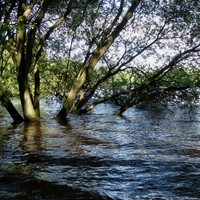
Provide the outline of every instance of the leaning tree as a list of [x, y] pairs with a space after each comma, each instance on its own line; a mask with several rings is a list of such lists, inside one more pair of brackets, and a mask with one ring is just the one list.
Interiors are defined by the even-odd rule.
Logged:
[[[162, 102], [166, 100], [170, 101], [182, 96], [186, 93], [195, 98], [198, 97], [194, 91], [199, 87], [199, 77], [187, 78], [189, 74], [192, 76], [198, 72], [199, 62], [199, 53], [200, 49], [199, 36], [200, 25], [199, 21], [200, 13], [200, 2], [194, 1], [182, 1], [178, 0], [170, 1], [153, 1], [122, 1], [118, 2], [114, 1], [99, 1], [94, 10], [90, 15], [89, 19], [86, 17], [82, 23], [77, 27], [76, 32], [83, 42], [82, 50], [82, 67], [66, 99], [64, 99], [63, 106], [56, 118], [65, 118], [70, 111], [78, 113], [88, 112], [98, 104], [108, 101], [117, 101], [120, 107], [114, 114], [120, 115], [130, 107], [138, 104], [142, 102], [156, 100]], [[97, 90], [107, 81], [124, 71], [128, 71], [130, 75], [130, 84], [121, 85], [121, 89], [110, 91], [110, 95], [105, 95], [92, 101], [91, 100]], [[98, 62], [102, 66], [104, 73], [97, 75], [95, 80], [91, 81], [92, 74]], [[187, 69], [175, 77], [170, 79], [168, 74], [182, 68]], [[77, 40], [72, 37], [72, 42], [76, 48]], [[137, 77], [138, 82], [133, 81]], [[77, 59], [74, 55], [73, 59]], [[182, 76], [186, 77], [183, 80]]]

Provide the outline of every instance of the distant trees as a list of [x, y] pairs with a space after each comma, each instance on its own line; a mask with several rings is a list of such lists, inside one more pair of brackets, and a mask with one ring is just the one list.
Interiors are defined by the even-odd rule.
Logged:
[[[108, 101], [116, 102], [120, 107], [115, 114], [120, 115], [130, 107], [146, 101], [157, 101], [162, 104], [171, 100], [178, 102], [177, 97], [184, 100], [199, 97], [196, 90], [199, 86], [199, 77], [194, 74], [199, 74], [200, 28], [200, 2], [193, 0], [189, 2], [185, 0], [174, 0], [170, 1], [156, 0], [137, 0], [133, 1], [125, 0], [118, 1], [96, 0], [70, 0], [66, 1], [60, 0], [47, 0], [39, 1], [31, 0], [5, 1], [1, 0], [0, 28], [1, 36], [1, 72], [9, 69], [8, 60], [13, 62], [24, 117], [16, 121], [26, 120], [28, 121], [38, 119], [40, 115], [39, 103], [41, 91], [41, 84], [50, 81], [52, 73], [48, 70], [49, 62], [54, 63], [53, 71], [58, 75], [64, 74], [55, 85], [68, 93], [68, 97], [63, 99], [63, 106], [56, 118], [61, 119], [65, 118], [69, 112], [80, 113], [88, 112], [100, 103]], [[110, 85], [108, 93], [103, 93], [97, 98], [92, 98], [99, 90], [108, 86]], [[2, 97], [9, 95], [0, 83], [1, 101], [6, 100]], [[65, 61], [66, 70], [61, 73], [60, 63], [61, 59]], [[30, 76], [33, 77], [34, 87], [30, 83]], [[1, 76], [1, 83], [5, 80], [5, 76]], [[44, 76], [49, 72], [49, 79]]]

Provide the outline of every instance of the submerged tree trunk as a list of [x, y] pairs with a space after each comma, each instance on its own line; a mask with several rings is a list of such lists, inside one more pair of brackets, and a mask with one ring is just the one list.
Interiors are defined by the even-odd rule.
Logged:
[[2, 104], [7, 110], [8, 112], [11, 116], [14, 121], [14, 123], [20, 123], [24, 121], [23, 117], [21, 116], [15, 108], [11, 101], [10, 100], [4, 93], [0, 91], [0, 100]]
[[35, 66], [34, 77], [35, 75], [35, 85], [34, 100], [34, 109], [37, 117], [40, 117], [40, 82], [39, 69], [38, 64], [36, 68]]
[[24, 118], [26, 121], [30, 121], [36, 119], [36, 114], [34, 109], [32, 100], [29, 87], [28, 86], [26, 82], [27, 81], [22, 81], [22, 83], [19, 83], [20, 93], [20, 98], [22, 106], [23, 114], [24, 114]]
[[27, 70], [26, 65], [23, 65], [23, 62], [20, 66], [18, 76], [18, 81], [20, 96], [21, 103], [24, 116], [24, 120], [27, 121], [31, 121], [37, 118], [34, 108], [33, 104], [33, 100], [30, 89], [28, 83], [28, 74]]

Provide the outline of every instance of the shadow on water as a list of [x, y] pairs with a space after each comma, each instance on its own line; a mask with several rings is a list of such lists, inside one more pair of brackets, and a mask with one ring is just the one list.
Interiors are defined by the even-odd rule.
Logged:
[[[44, 180], [37, 178], [37, 173], [38, 169], [44, 169], [48, 166], [64, 165], [64, 164], [72, 166], [81, 166], [85, 160], [73, 158], [67, 159], [51, 156], [46, 156], [43, 152], [46, 148], [45, 144], [42, 142], [42, 138], [44, 131], [42, 126], [41, 128], [42, 121], [36, 121], [34, 122], [26, 122], [17, 126], [18, 125], [9, 126], [9, 127], [4, 135], [5, 136], [5, 140], [13, 137], [13, 144], [11, 141], [11, 148], [5, 151], [3, 156], [1, 154], [0, 175], [0, 199], [4, 200], [9, 199], [92, 199], [96, 200], [101, 199], [109, 199], [111, 198], [101, 196], [97, 193], [90, 192], [86, 191], [82, 191], [81, 189], [66, 185], [61, 185], [57, 182], [53, 182]], [[67, 120], [62, 120], [64, 121], [59, 121], [59, 125], [65, 127], [65, 131], [68, 133], [70, 132], [71, 128]], [[18, 146], [12, 146], [16, 140], [18, 140]], [[56, 131], [51, 137], [57, 137]], [[88, 166], [93, 161], [87, 160], [89, 161]], [[21, 133], [17, 136], [15, 134], [17, 133]]]
[[1, 183], [0, 190], [0, 196], [2, 200], [11, 199], [21, 200], [21, 199], [25, 200], [25, 199], [29, 200], [34, 199], [32, 200], [44, 199], [48, 199], [46, 200], [53, 199], [71, 199], [69, 200], [78, 199], [95, 199], [93, 200], [108, 199], [102, 197], [97, 194], [92, 194], [89, 192], [78, 190], [73, 188], [66, 185], [58, 185], [44, 180], [40, 180], [36, 179], [35, 178], [30, 176], [26, 176], [22, 173], [17, 174], [17, 173], [12, 172], [14, 173], [10, 173], [4, 174], [4, 178], [0, 178], [0, 185]]
[[200, 113], [196, 113], [192, 119], [182, 113], [170, 114], [164, 112], [156, 113], [136, 110], [138, 109], [133, 109], [127, 112], [124, 118], [120, 118], [107, 113], [112, 109], [108, 105], [83, 116], [70, 115], [68, 119], [60, 121], [49, 119], [43, 119], [39, 121], [28, 123], [23, 123], [16, 126], [12, 126], [5, 123], [1, 125], [0, 144], [0, 199], [31, 199], [35, 200], [64, 199], [110, 199], [123, 200], [146, 199], [200, 199], [200, 119]]

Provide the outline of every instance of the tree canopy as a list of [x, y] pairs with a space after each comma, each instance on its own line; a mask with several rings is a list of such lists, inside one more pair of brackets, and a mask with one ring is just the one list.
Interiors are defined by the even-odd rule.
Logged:
[[[50, 77], [57, 76], [55, 82], [50, 91], [58, 92], [58, 87], [62, 88], [62, 92], [67, 93], [67, 97], [64, 96], [62, 109], [58, 113], [56, 118], [63, 119], [67, 116], [69, 112], [80, 113], [88, 112], [100, 103], [111, 101], [118, 104], [118, 109], [115, 114], [120, 115], [132, 106], [145, 102], [156, 101], [163, 105], [167, 102], [177, 103], [183, 101], [194, 103], [198, 100], [199, 74], [200, 29], [200, 2], [195, 0], [190, 1], [182, 0], [122, 0], [118, 1], [114, 0], [70, 0], [66, 1], [60, 0], [19, 0], [15, 1], [7, 0], [0, 0], [0, 33], [0, 48], [1, 52], [0, 97], [1, 101], [16, 122], [34, 120], [40, 118], [40, 99], [41, 93], [46, 94], [47, 87], [43, 87], [44, 83], [52, 81]], [[23, 117], [19, 114], [12, 104], [8, 97], [12, 95], [12, 91], [5, 87], [5, 80], [12, 80], [13, 88], [18, 91], [23, 111]]]

